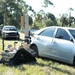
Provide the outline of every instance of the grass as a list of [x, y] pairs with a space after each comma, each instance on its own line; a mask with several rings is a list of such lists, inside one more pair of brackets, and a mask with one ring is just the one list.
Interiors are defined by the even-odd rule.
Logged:
[[[12, 66], [12, 67], [1, 64], [0, 65], [0, 75], [75, 75], [75, 68], [72, 66], [65, 64], [54, 61], [48, 59], [36, 58], [37, 62], [33, 63], [31, 62], [29, 63], [16, 66]], [[12, 45], [14, 41], [10, 41], [9, 43], [9, 41], [5, 41], [5, 48], [6, 46], [6, 45], [11, 43]], [[2, 44], [0, 44], [0, 49], [0, 53], [2, 50]], [[0, 43], [2, 42], [1, 38], [0, 40]]]
[[35, 63], [31, 63], [19, 65], [15, 67], [14, 65], [13, 67], [2, 65], [4, 64], [0, 64], [0, 75], [75, 75], [75, 68], [71, 66], [66, 65], [58, 63], [59, 62], [55, 62], [45, 59], [37, 58], [37, 62]]

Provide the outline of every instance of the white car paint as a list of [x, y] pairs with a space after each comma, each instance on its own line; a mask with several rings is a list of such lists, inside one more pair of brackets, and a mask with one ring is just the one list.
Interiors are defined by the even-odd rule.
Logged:
[[[75, 43], [74, 38], [68, 30], [69, 29], [75, 30], [74, 28], [62, 27], [56, 27], [54, 26], [51, 28], [55, 27], [56, 29], [53, 35], [53, 37], [49, 37], [40, 35], [37, 35], [42, 32], [44, 29], [50, 28], [52, 27], [48, 27], [41, 30], [36, 33], [38, 34], [34, 35], [34, 37], [32, 38], [31, 45], [30, 46], [34, 44], [37, 46], [38, 50], [38, 55], [40, 56], [49, 58], [61, 61], [71, 64], [73, 64], [73, 62], [75, 54]], [[55, 36], [57, 32], [57, 30], [58, 28], [63, 29], [65, 30], [72, 40], [67, 40], [56, 38], [55, 37]]]

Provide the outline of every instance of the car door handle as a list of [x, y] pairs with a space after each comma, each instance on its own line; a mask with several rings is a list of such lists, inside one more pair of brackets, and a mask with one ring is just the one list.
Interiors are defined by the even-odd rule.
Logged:
[[38, 38], [37, 36], [37, 40], [40, 40], [39, 36]]
[[55, 40], [52, 40], [52, 43], [55, 44], [56, 43]]

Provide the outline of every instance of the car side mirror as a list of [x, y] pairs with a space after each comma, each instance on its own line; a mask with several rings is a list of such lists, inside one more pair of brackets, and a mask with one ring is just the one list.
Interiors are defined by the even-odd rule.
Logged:
[[70, 41], [73, 42], [73, 40], [74, 39], [70, 38]]

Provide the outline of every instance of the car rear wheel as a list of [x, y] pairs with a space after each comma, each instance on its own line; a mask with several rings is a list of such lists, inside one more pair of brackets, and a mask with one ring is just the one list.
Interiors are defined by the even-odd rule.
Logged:
[[75, 57], [74, 55], [73, 65], [75, 66]]
[[33, 55], [36, 57], [38, 57], [38, 50], [37, 46], [34, 45], [29, 48], [33, 50], [35, 54]]

